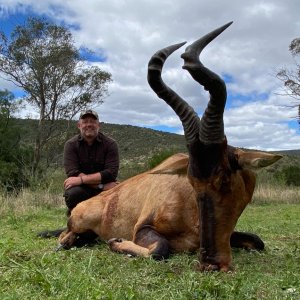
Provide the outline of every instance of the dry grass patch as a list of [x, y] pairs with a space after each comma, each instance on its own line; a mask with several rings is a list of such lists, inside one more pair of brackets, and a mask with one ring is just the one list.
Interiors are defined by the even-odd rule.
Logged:
[[273, 203], [297, 204], [300, 204], [300, 187], [275, 185], [262, 184], [258, 184], [255, 190], [252, 202], [253, 203], [257, 204], [270, 203], [270, 201]]
[[9, 195], [3, 195], [5, 194], [0, 195], [0, 215], [3, 215], [8, 212], [12, 212], [16, 213], [21, 214], [28, 212], [33, 212], [40, 209], [40, 208], [44, 208], [65, 207], [64, 199], [62, 195], [50, 193], [45, 191], [43, 192], [39, 191], [35, 192], [25, 189], [22, 189], [16, 196], [15, 194]]

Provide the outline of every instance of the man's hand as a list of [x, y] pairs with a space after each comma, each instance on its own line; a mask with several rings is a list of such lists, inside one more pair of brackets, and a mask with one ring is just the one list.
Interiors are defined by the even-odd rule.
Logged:
[[117, 182], [111, 182], [104, 184], [103, 192], [104, 191], [108, 190], [114, 187], [119, 183]]
[[78, 177], [71, 177], [67, 178], [64, 182], [64, 188], [67, 189], [68, 189], [72, 187], [77, 186], [82, 184], [82, 179], [79, 175]]
[[[86, 174], [80, 174], [79, 176], [75, 176], [67, 178], [64, 182], [64, 187], [66, 190], [72, 187], [77, 186], [87, 183], [83, 182], [82, 177]], [[103, 191], [109, 190], [110, 189], [114, 187], [119, 183], [117, 182], [111, 182], [104, 184]], [[92, 188], [98, 188], [98, 184], [86, 184], [88, 185]]]

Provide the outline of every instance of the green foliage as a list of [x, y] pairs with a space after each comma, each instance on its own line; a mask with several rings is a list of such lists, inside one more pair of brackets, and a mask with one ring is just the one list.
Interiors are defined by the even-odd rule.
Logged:
[[284, 184], [288, 185], [288, 186], [292, 185], [293, 186], [300, 186], [300, 167], [296, 166], [287, 166], [276, 172], [274, 176], [277, 179], [284, 182]]
[[151, 169], [155, 167], [161, 163], [163, 161], [172, 155], [176, 153], [176, 151], [175, 150], [171, 150], [165, 149], [167, 150], [162, 150], [156, 153], [155, 153], [149, 158], [147, 163], [148, 169]]
[[24, 146], [21, 141], [22, 130], [16, 126], [16, 124], [11, 116], [16, 109], [16, 105], [13, 101], [14, 98], [12, 92], [6, 91], [0, 91], [0, 189], [6, 191], [18, 191], [22, 186], [26, 186], [28, 182], [27, 174], [32, 160], [32, 149], [28, 146]]
[[279, 186], [283, 187], [285, 185], [285, 181], [283, 177], [281, 176], [275, 176], [276, 170], [277, 169], [265, 170], [267, 169], [262, 169], [257, 172], [257, 185], [260, 184], [266, 185], [267, 184], [273, 186]]
[[266, 184], [276, 186], [296, 186], [294, 187], [300, 186], [300, 156], [299, 150], [292, 150], [294, 151], [283, 152], [283, 158], [274, 164], [266, 168], [264, 168], [258, 171], [258, 184]]
[[148, 170], [144, 164], [137, 164], [130, 162], [129, 163], [127, 162], [121, 161], [118, 177], [118, 181], [123, 181], [134, 176], [142, 173], [146, 171]]
[[63, 184], [66, 177], [64, 170], [61, 168], [53, 169], [55, 168], [49, 168], [45, 171], [41, 172], [42, 173], [39, 177], [35, 176], [34, 177], [30, 177], [29, 181], [30, 191], [37, 192], [42, 192], [48, 193], [52, 195], [63, 195], [64, 191]]
[[101, 130], [105, 133], [114, 138], [118, 142], [121, 159], [128, 160], [137, 163], [145, 164], [149, 158], [156, 153], [167, 151], [170, 149], [175, 152], [187, 152], [186, 148], [184, 136], [172, 133], [169, 133], [146, 128], [129, 125], [124, 125], [101, 123]]
[[[6, 155], [2, 155], [0, 158], [0, 189], [1, 189], [7, 192], [15, 192], [19, 190], [24, 187], [28, 186], [29, 181], [27, 175], [30, 162], [30, 153], [27, 152], [26, 149], [18, 148], [20, 149], [13, 149], [10, 153]], [[23, 156], [21, 159], [21, 155]]]

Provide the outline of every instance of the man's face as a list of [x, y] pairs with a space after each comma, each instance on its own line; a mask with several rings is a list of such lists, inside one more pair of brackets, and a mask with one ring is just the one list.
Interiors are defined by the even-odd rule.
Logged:
[[88, 139], [92, 139], [96, 138], [100, 127], [100, 124], [98, 120], [91, 116], [87, 116], [79, 120], [78, 125], [78, 127], [83, 138]]

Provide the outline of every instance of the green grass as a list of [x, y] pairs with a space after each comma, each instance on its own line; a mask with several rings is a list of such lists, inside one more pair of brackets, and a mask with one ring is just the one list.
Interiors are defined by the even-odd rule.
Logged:
[[266, 243], [266, 250], [262, 252], [238, 250], [233, 251], [235, 271], [231, 273], [201, 273], [196, 271], [197, 255], [182, 254], [173, 256], [168, 261], [158, 262], [151, 259], [133, 258], [110, 252], [104, 243], [90, 248], [77, 248], [67, 251], [53, 252], [57, 244], [56, 239], [41, 239], [36, 237], [36, 233], [47, 228], [53, 229], [64, 226], [66, 221], [65, 211], [62, 207], [40, 209], [40, 207], [31, 208], [27, 211], [10, 210], [1, 213], [0, 225], [0, 299], [159, 299], [300, 299], [300, 272], [299, 268], [300, 256], [300, 204], [270, 204], [258, 205], [249, 205], [238, 222], [237, 229], [258, 233]]

